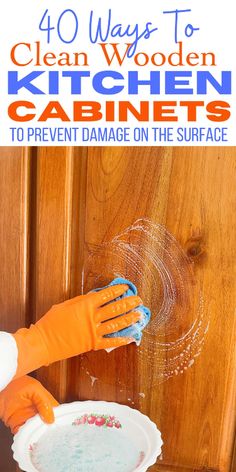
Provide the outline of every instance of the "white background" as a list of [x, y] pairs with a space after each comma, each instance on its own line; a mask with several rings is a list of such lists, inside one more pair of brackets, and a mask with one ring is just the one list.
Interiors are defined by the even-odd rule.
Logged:
[[[227, 0], [223, 2], [191, 0], [164, 0], [156, 1], [146, 0], [142, 2], [122, 0], [118, 2], [89, 0], [84, 1], [72, 0], [37, 0], [8, 1], [4, 4], [0, 18], [1, 60], [0, 71], [0, 123], [0, 145], [55, 145], [55, 142], [44, 142], [34, 141], [12, 142], [9, 127], [83, 127], [140, 127], [148, 127], [228, 127], [228, 143], [214, 143], [218, 145], [236, 145], [236, 106], [234, 86], [234, 77], [236, 73], [236, 57], [234, 52], [236, 8], [233, 0]], [[7, 70], [17, 70], [10, 60], [10, 51], [14, 44], [21, 42], [33, 43], [39, 40], [45, 53], [49, 51], [57, 54], [63, 51], [83, 51], [88, 53], [90, 66], [79, 70], [89, 70], [91, 75], [108, 67], [97, 45], [91, 45], [89, 41], [89, 16], [92, 9], [97, 17], [107, 18], [108, 8], [112, 8], [112, 24], [121, 23], [125, 26], [138, 23], [141, 31], [149, 20], [159, 29], [149, 40], [141, 39], [137, 52], [143, 51], [150, 54], [159, 51], [166, 54], [175, 51], [177, 47], [174, 41], [174, 16], [162, 14], [164, 10], [189, 9], [193, 11], [188, 15], [183, 15], [179, 25], [181, 30], [186, 22], [191, 22], [200, 29], [192, 38], [186, 39], [181, 35], [186, 53], [193, 51], [198, 53], [212, 51], [216, 54], [217, 68], [206, 68], [218, 78], [221, 70], [231, 70], [233, 74], [233, 96], [220, 96], [210, 86], [208, 96], [181, 95], [177, 96], [150, 96], [146, 87], [141, 88], [142, 92], [138, 97], [128, 96], [127, 92], [107, 97], [93, 91], [90, 79], [85, 80], [82, 96], [70, 96], [69, 79], [62, 79], [60, 96], [41, 96], [33, 95], [25, 89], [16, 96], [8, 96]], [[203, 100], [207, 102], [214, 100], [224, 100], [231, 103], [232, 118], [226, 122], [214, 123], [206, 119], [204, 109], [199, 112], [197, 123], [187, 123], [185, 110], [177, 111], [179, 122], [140, 123], [130, 117], [129, 123], [106, 123], [106, 121], [77, 123], [64, 123], [59, 120], [52, 119], [43, 124], [37, 122], [37, 118], [33, 121], [25, 123], [16, 123], [8, 118], [8, 107], [10, 103], [18, 100], [30, 100], [36, 105], [38, 117], [50, 100], [58, 100], [72, 118], [72, 100], [93, 100], [101, 102], [108, 100], [128, 100], [138, 107], [139, 100]], [[46, 41], [46, 33], [39, 31], [39, 23], [45, 10], [49, 9], [53, 26], [62, 11], [71, 7], [79, 16], [79, 32], [77, 40], [71, 45], [64, 44], [58, 40], [56, 33], [52, 35], [53, 40], [49, 46]], [[156, 67], [151, 65], [144, 68], [136, 66], [131, 59], [126, 61], [122, 67], [112, 65], [110, 69], [120, 71], [124, 76], [127, 70], [140, 70], [140, 78], [147, 79], [151, 70], [161, 70], [163, 75], [165, 70], [174, 70], [170, 66]], [[177, 142], [154, 142], [151, 138], [148, 142], [130, 142], [125, 145], [215, 145], [211, 141], [189, 143]], [[36, 67], [30, 66], [21, 68], [22, 77], [35, 70], [46, 70], [46, 66]], [[58, 143], [59, 145], [103, 145], [103, 142], [77, 142]], [[47, 87], [47, 74], [33, 83], [43, 88]], [[194, 77], [196, 70], [205, 70], [201, 67], [189, 68], [178, 67], [177, 70], [192, 70]], [[47, 70], [77, 70], [75, 67], [65, 68], [54, 66]], [[68, 22], [64, 29], [69, 33], [72, 25]], [[110, 42], [122, 42], [118, 37]], [[114, 143], [110, 142], [111, 145], [120, 145], [120, 142]], [[194, 86], [195, 82], [194, 78], [190, 84]], [[127, 37], [122, 41], [127, 42]]]

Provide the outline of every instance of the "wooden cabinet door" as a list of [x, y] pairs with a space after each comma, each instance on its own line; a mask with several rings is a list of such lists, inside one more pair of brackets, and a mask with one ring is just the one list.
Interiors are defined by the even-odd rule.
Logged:
[[[29, 194], [29, 167], [30, 161], [28, 153], [24, 150], [19, 148], [1, 148], [0, 153], [0, 265], [1, 269], [0, 284], [0, 330], [12, 332], [28, 323], [28, 304], [29, 296], [28, 285], [29, 263], [28, 254]], [[10, 449], [11, 437], [1, 423], [0, 428], [1, 447], [0, 458], [0, 470], [3, 472], [11, 472], [16, 470]]]
[[[156, 422], [163, 435], [164, 444], [162, 457], [151, 470], [174, 472], [232, 472], [235, 419], [235, 356], [236, 244], [235, 240], [236, 222], [236, 148], [36, 148], [30, 149], [0, 148], [0, 234], [1, 284], [0, 313], [1, 329], [12, 331], [41, 317], [51, 305], [105, 283], [118, 274], [134, 279], [144, 300], [150, 305], [153, 313], [153, 323], [144, 335], [143, 344], [138, 348], [134, 345], [111, 352], [93, 352], [40, 370], [36, 375], [60, 401], [72, 401], [76, 399], [100, 399], [120, 402], [139, 409]], [[0, 471], [16, 471], [6, 447], [0, 457]], [[9, 437], [1, 427], [1, 439], [9, 444]], [[168, 284], [167, 275], [173, 283]]]

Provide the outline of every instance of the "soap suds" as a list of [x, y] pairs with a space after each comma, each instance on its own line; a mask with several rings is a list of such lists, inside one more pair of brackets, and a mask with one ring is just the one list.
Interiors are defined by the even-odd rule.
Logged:
[[91, 382], [92, 388], [97, 380], [98, 382], [98, 378], [94, 376], [91, 375], [89, 371], [86, 371], [86, 374], [90, 377], [91, 381]]
[[97, 377], [90, 376], [91, 380], [92, 387], [93, 387], [95, 383], [98, 379]]
[[192, 264], [180, 245], [164, 226], [157, 224], [146, 218], [141, 218], [110, 241], [104, 243], [96, 248], [92, 248], [85, 267], [86, 278], [84, 282], [86, 290], [96, 287], [103, 286], [116, 277], [121, 277], [129, 279], [137, 286], [139, 294], [152, 313], [152, 320], [145, 329], [142, 342], [137, 351], [140, 363], [144, 363], [145, 367], [149, 368], [154, 382], [163, 382], [172, 377], [181, 375], [194, 365], [195, 361], [202, 351], [209, 326], [209, 321], [204, 308], [204, 299], [197, 280], [193, 273]]
[[80, 471], [83, 472], [102, 472], [105, 470], [111, 470], [114, 472], [128, 472], [135, 469], [140, 457], [140, 452], [130, 438], [123, 433], [121, 429], [99, 427], [87, 424], [78, 426], [67, 425], [54, 427], [46, 432], [31, 448], [31, 460], [36, 469], [40, 472], [63, 472], [67, 471], [74, 472]]
[[145, 394], [141, 392], [140, 391], [139, 395], [141, 398], [145, 398]]

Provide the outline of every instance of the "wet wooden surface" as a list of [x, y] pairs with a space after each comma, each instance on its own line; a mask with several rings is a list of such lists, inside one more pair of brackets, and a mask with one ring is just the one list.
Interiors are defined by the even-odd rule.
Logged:
[[[193, 366], [183, 374], [158, 385], [152, 377], [150, 366], [140, 361], [136, 348], [132, 346], [109, 353], [92, 353], [41, 370], [37, 375], [45, 386], [62, 402], [77, 399], [98, 399], [116, 401], [138, 408], [156, 422], [163, 435], [164, 443], [162, 460], [151, 470], [177, 472], [212, 471], [229, 472], [231, 467], [235, 420], [234, 390], [235, 386], [235, 352], [236, 246], [235, 242], [236, 220], [236, 152], [234, 148], [129, 148], [98, 148], [82, 149], [50, 148], [34, 149], [27, 153], [20, 149], [2, 148], [0, 154], [0, 234], [1, 282], [0, 311], [1, 329], [10, 331], [37, 319], [52, 305], [85, 290], [97, 272], [96, 260], [89, 257], [92, 251], [118, 234], [140, 217], [148, 217], [154, 222], [163, 224], [174, 236], [191, 259], [194, 272], [205, 299], [205, 316], [210, 318], [210, 327], [202, 353]], [[0, 453], [0, 468], [1, 472], [16, 471], [15, 464], [9, 462], [9, 455]], [[105, 259], [99, 268], [104, 280], [109, 280], [110, 273]], [[185, 322], [191, 322], [194, 314], [188, 311]], [[179, 325], [179, 335], [183, 327]]]

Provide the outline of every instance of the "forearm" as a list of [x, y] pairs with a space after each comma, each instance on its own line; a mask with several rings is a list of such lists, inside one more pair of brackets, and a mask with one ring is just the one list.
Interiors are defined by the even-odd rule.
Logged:
[[28, 329], [24, 328], [11, 335], [6, 333], [2, 333], [2, 342], [0, 339], [0, 389], [5, 388], [12, 379], [16, 379], [44, 366], [93, 350], [114, 348], [126, 345], [133, 341], [133, 338], [124, 337], [110, 338], [106, 336], [120, 331], [138, 322], [143, 315], [134, 309], [142, 305], [142, 301], [137, 295], [124, 297], [129, 287], [125, 284], [118, 284], [83, 296], [79, 296], [58, 305], [54, 305], [44, 316]]
[[18, 378], [31, 372], [43, 366], [49, 365], [49, 358], [47, 349], [45, 343], [40, 334], [40, 332], [37, 328], [37, 325], [31, 325], [29, 329], [24, 328], [17, 331], [13, 336], [16, 342], [18, 351], [17, 365], [17, 369], [14, 378]]
[[2, 391], [11, 381], [35, 370], [44, 365], [48, 365], [48, 355], [45, 347], [45, 343], [40, 339], [40, 335], [36, 327], [32, 325], [29, 330], [25, 328], [19, 330], [14, 334], [4, 332], [0, 332], [0, 391]]

